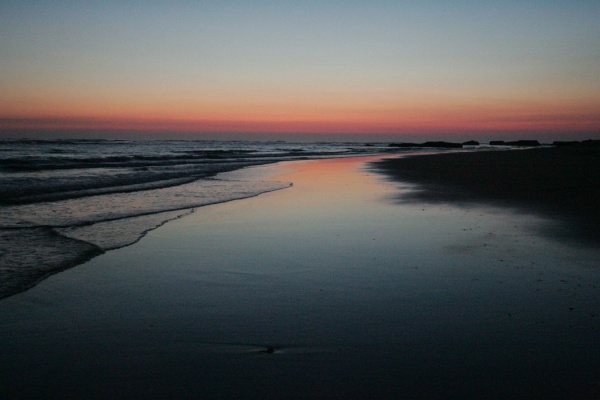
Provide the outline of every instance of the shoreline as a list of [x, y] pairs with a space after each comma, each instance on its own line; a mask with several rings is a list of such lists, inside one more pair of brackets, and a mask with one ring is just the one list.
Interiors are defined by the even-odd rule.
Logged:
[[[395, 182], [409, 182], [416, 185], [410, 192], [396, 196], [399, 202], [414, 203], [449, 203], [462, 205], [477, 204], [488, 204], [542, 216], [558, 223], [541, 228], [546, 234], [555, 238], [589, 246], [600, 244], [600, 214], [596, 212], [596, 207], [600, 202], [600, 147], [558, 146], [560, 147], [503, 150], [459, 151], [427, 153], [411, 153], [392, 158], [386, 154], [374, 155], [380, 159], [369, 164], [379, 173]], [[30, 289], [49, 276], [81, 264], [103, 252], [135, 243], [149, 231], [172, 219], [159, 223], [153, 223], [134, 239], [118, 246], [109, 247], [101, 246], [98, 254], [77, 256], [72, 260], [43, 269], [33, 280], [30, 276], [22, 288], [16, 289], [12, 286], [0, 293], [0, 300]], [[57, 228], [52, 230], [60, 239], [69, 240], [73, 238], [96, 247], [97, 242]], [[250, 170], [292, 160], [247, 166], [218, 174], [233, 175]], [[167, 212], [180, 212], [197, 209], [202, 206]], [[128, 221], [139, 217], [128, 217], [123, 220]], [[88, 226], [77, 229], [85, 231]], [[165, 214], [160, 212], [150, 216]], [[92, 227], [102, 223], [94, 223]]]
[[551, 230], [548, 234], [588, 245], [597, 245], [600, 241], [600, 214], [597, 210], [600, 199], [600, 147], [554, 147], [516, 150], [497, 150], [419, 155], [385, 159], [372, 164], [374, 169], [394, 181], [415, 184], [414, 191], [398, 196], [400, 202], [446, 203], [463, 205], [484, 204], [505, 207], [542, 216], [558, 223], [558, 230]]

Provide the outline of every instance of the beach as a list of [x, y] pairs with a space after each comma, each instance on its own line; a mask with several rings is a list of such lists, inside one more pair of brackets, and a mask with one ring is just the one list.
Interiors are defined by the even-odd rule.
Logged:
[[[556, 204], [543, 204], [539, 198], [513, 202], [480, 189], [489, 178], [501, 186], [499, 175], [512, 177], [498, 192], [504, 193], [525, 169], [493, 175], [492, 167], [481, 168], [482, 158], [517, 166], [519, 157], [535, 159], [538, 149], [406, 157], [374, 156], [285, 162], [222, 173], [217, 178], [281, 183], [286, 188], [245, 199], [198, 207], [194, 212], [151, 231], [136, 243], [100, 255], [83, 264], [51, 276], [33, 288], [0, 301], [0, 387], [5, 398], [147, 398], [264, 399], [327, 398], [331, 399], [454, 398], [585, 399], [599, 392], [600, 273], [597, 262], [600, 253], [585, 229], [569, 230], [581, 220]], [[598, 214], [585, 207], [581, 210], [596, 218]], [[552, 186], [560, 181], [553, 169]], [[442, 178], [433, 175], [441, 170], [449, 173]], [[480, 179], [470, 171], [484, 171]]]

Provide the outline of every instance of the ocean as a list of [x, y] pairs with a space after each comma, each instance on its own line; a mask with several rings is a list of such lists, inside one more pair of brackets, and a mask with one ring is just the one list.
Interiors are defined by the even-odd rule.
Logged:
[[257, 181], [242, 181], [229, 177], [225, 173], [251, 166], [282, 161], [402, 152], [407, 150], [391, 147], [386, 143], [307, 143], [236, 141], [50, 140], [0, 139], [0, 299], [26, 290], [52, 274], [79, 264], [107, 251], [135, 243], [149, 231], [167, 222], [192, 212], [197, 207], [250, 197], [291, 186], [291, 182]]

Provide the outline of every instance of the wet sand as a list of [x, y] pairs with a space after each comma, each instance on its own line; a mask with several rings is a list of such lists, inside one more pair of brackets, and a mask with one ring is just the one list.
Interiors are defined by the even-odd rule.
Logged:
[[331, 398], [335, 399], [458, 398], [589, 398], [599, 390], [600, 274], [597, 267], [598, 249], [579, 247], [536, 234], [542, 219], [496, 207], [455, 207], [447, 204], [397, 203], [398, 191], [410, 192], [372, 172], [369, 162], [377, 158], [295, 162], [240, 171], [235, 174], [295, 183], [291, 188], [243, 200], [200, 208], [193, 214], [158, 228], [134, 245], [109, 252], [75, 268], [53, 276], [32, 289], [0, 301], [0, 387], [5, 398], [228, 398]]
[[380, 170], [395, 180], [416, 183], [419, 190], [399, 200], [423, 202], [451, 202], [455, 204], [482, 203], [495, 204], [541, 215], [560, 222], [560, 228], [547, 233], [594, 246], [600, 246], [600, 213], [598, 209], [600, 202], [600, 147], [571, 147], [543, 148], [522, 150], [455, 153], [389, 159], [377, 164]]

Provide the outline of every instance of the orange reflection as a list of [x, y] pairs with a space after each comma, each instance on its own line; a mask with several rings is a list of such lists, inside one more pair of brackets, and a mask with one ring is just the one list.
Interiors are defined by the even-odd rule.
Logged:
[[[353, 214], [356, 207], [364, 208], [364, 200], [371, 201], [380, 199], [389, 188], [381, 184], [379, 174], [374, 178], [375, 173], [369, 172], [365, 164], [382, 158], [386, 156], [369, 156], [363, 157], [338, 158], [318, 160], [287, 162], [280, 167], [276, 167], [276, 171], [284, 170], [283, 174], [275, 175], [268, 179], [273, 180], [293, 183], [292, 187], [275, 193], [271, 196], [277, 196], [273, 205], [275, 208], [283, 195], [287, 200], [283, 203], [296, 202], [298, 198], [302, 198], [302, 203], [297, 205], [302, 209], [311, 209], [313, 214], [322, 214], [329, 215], [341, 213], [348, 214]], [[263, 197], [262, 201], [269, 201]]]

